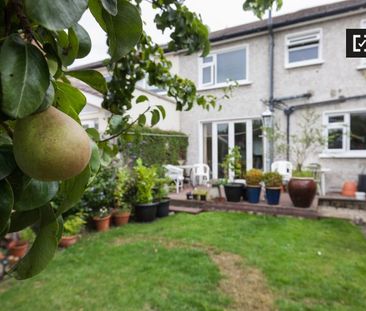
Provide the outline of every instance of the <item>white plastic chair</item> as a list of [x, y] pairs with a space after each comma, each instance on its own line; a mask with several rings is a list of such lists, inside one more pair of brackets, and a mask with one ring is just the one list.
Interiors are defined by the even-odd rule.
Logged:
[[193, 186], [205, 184], [209, 181], [210, 177], [210, 169], [208, 165], [206, 164], [195, 164], [192, 169], [191, 172], [191, 181]]
[[166, 168], [167, 172], [166, 171], [166, 176], [170, 177], [175, 183], [176, 185], [176, 193], [179, 193], [179, 189], [183, 189], [183, 184], [184, 178], [183, 173], [183, 169], [173, 165], [165, 165], [164, 167]]
[[291, 179], [292, 175], [293, 166], [291, 162], [287, 161], [276, 161], [272, 163], [271, 167], [271, 171], [273, 172], [277, 172], [282, 175], [283, 179], [283, 180], [286, 184]]

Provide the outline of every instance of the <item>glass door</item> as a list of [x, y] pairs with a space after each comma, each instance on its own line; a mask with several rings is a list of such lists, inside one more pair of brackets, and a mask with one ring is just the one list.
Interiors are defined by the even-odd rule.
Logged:
[[[203, 123], [202, 128], [203, 139], [202, 141], [203, 145], [201, 146], [203, 163], [209, 164], [209, 165], [212, 170], [212, 177], [215, 179], [224, 177], [224, 172], [222, 166], [225, 157], [234, 146], [238, 146], [239, 147], [242, 159], [242, 173], [254, 167], [258, 168], [262, 168], [263, 162], [263, 146], [261, 129], [262, 125], [260, 120], [241, 120], [239, 121], [224, 121], [208, 123]], [[230, 179], [239, 178], [242, 176], [234, 176], [234, 172], [230, 172]]]

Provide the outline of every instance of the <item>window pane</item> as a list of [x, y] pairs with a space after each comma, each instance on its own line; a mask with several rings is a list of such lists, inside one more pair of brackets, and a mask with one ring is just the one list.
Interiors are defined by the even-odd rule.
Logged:
[[218, 158], [218, 175], [219, 179], [224, 177], [224, 173], [222, 168], [221, 165], [224, 160], [225, 157], [228, 153], [228, 125], [227, 123], [225, 124], [219, 124], [217, 127], [217, 138]]
[[351, 114], [351, 135], [350, 146], [351, 150], [366, 150], [366, 113], [358, 113], [356, 114]]
[[338, 115], [336, 116], [329, 116], [328, 119], [328, 123], [343, 123], [344, 121], [344, 115]]
[[262, 131], [262, 121], [260, 120], [253, 120], [252, 124], [253, 130], [253, 168], [262, 169], [263, 169], [263, 145], [262, 136], [263, 138]]
[[217, 82], [220, 83], [225, 82], [228, 80], [236, 81], [235, 80], [246, 80], [246, 49], [224, 53], [222, 53], [217, 55]]
[[[240, 150], [241, 158], [242, 172], [246, 171], [246, 123], [235, 123], [234, 127], [235, 133], [235, 146], [239, 147]], [[242, 176], [235, 176], [235, 178], [242, 178]]]
[[328, 149], [343, 149], [343, 129], [341, 128], [337, 129], [328, 129]]
[[289, 47], [289, 63], [291, 63], [309, 60], [316, 59], [318, 59], [319, 51], [319, 46], [314, 46], [310, 47], [305, 47], [300, 49], [292, 50]]
[[205, 67], [204, 69], [203, 67], [202, 76], [202, 84], [207, 84], [212, 82], [211, 71], [211, 67]]

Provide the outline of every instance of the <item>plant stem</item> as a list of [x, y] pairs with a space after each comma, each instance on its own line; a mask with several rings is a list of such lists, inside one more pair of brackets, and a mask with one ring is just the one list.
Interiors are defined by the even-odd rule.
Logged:
[[107, 138], [100, 141], [98, 142], [105, 142], [113, 139], [116, 138], [129, 130], [132, 126], [138, 122], [140, 116], [143, 115], [151, 109], [151, 107], [148, 107], [145, 111], [138, 116], [128, 127], [122, 130], [116, 134], [113, 135]]
[[13, 139], [13, 132], [11, 128], [10, 128], [8, 124], [7, 125], [4, 121], [0, 121], [1, 128], [2, 126], [6, 132], [11, 139]]

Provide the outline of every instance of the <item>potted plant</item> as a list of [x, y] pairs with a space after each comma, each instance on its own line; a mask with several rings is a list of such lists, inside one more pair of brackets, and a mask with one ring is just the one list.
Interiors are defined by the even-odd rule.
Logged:
[[76, 243], [77, 240], [77, 236], [81, 231], [86, 222], [84, 221], [82, 213], [77, 213], [77, 214], [69, 216], [65, 221], [64, 223], [64, 227], [63, 234], [59, 243], [60, 248], [61, 247], [66, 248]]
[[120, 226], [128, 223], [131, 212], [131, 198], [130, 193], [133, 186], [133, 182], [130, 171], [127, 167], [117, 169], [115, 186], [113, 194], [114, 196], [114, 210], [112, 216], [113, 221], [116, 226]]
[[9, 255], [20, 258], [24, 256], [29, 248], [29, 244], [33, 242], [35, 239], [35, 234], [31, 228], [27, 226], [27, 228], [17, 233], [17, 238], [14, 243], [11, 244], [9, 248]]
[[201, 188], [197, 188], [193, 191], [193, 195], [196, 200], [207, 201], [208, 191], [209, 190]]
[[248, 202], [253, 203], [258, 203], [260, 198], [261, 188], [261, 183], [263, 179], [263, 172], [259, 169], [252, 169], [247, 172], [246, 177], [247, 197]]
[[265, 185], [266, 193], [266, 199], [268, 204], [273, 205], [278, 205], [280, 200], [281, 189], [282, 185], [282, 175], [277, 172], [268, 172], [263, 175], [263, 180]]
[[310, 171], [298, 170], [293, 172], [292, 177], [288, 184], [288, 192], [292, 202], [295, 207], [307, 208], [310, 207], [313, 201], [316, 194], [317, 186], [315, 180], [314, 182], [313, 173]]
[[243, 194], [243, 187], [244, 187], [242, 183], [237, 183], [233, 182], [230, 173], [234, 171], [234, 178], [240, 178], [242, 174], [242, 167], [240, 150], [238, 146], [235, 146], [225, 157], [223, 162], [220, 166], [223, 168], [225, 184], [224, 185], [225, 193], [227, 201], [234, 202], [239, 202]]
[[94, 210], [92, 214], [92, 218], [94, 222], [96, 230], [99, 232], [103, 232], [108, 230], [110, 226], [111, 213], [108, 207], [102, 206], [104, 207], [100, 207], [98, 210]]
[[333, 137], [324, 138], [323, 129], [319, 124], [320, 122], [320, 116], [313, 110], [306, 110], [301, 116], [301, 120], [297, 125], [299, 130], [289, 137], [290, 139], [290, 144], [288, 144], [286, 134], [280, 131], [278, 128], [273, 131], [267, 131], [266, 135], [269, 135], [269, 138], [276, 142], [276, 153], [283, 155], [289, 154], [291, 159], [295, 164], [296, 170], [292, 173], [292, 177], [287, 186], [288, 192], [294, 206], [299, 207], [310, 207], [313, 200], [316, 194], [316, 185], [312, 173], [304, 170], [304, 166], [309, 156], [318, 153], [327, 142], [332, 141]]
[[153, 189], [156, 183], [156, 168], [152, 167], [148, 167], [144, 166], [141, 159], [138, 159], [134, 167], [135, 183], [136, 191], [134, 201], [135, 216], [137, 222], [149, 222], [154, 221], [156, 217], [157, 211], [158, 202], [153, 202]]
[[155, 202], [159, 203], [157, 207], [157, 217], [165, 217], [169, 215], [170, 198], [168, 197], [169, 191], [169, 184], [172, 180], [169, 178], [165, 177], [165, 172], [166, 173], [164, 168], [159, 166], [156, 169], [158, 177], [155, 182], [154, 195]]

